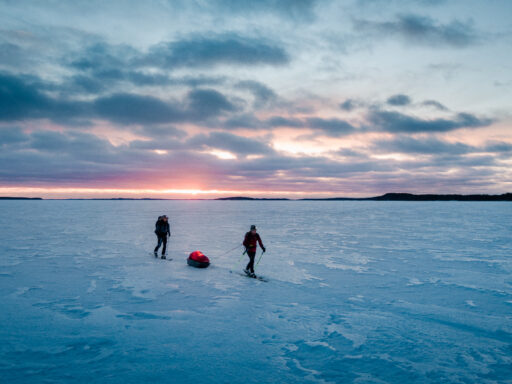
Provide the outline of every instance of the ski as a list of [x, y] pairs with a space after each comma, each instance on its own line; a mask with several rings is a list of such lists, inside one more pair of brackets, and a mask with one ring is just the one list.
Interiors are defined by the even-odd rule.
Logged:
[[167, 256], [166, 254], [164, 259], [161, 258], [161, 255], [155, 255], [154, 253], [150, 253], [151, 256], [155, 259], [165, 260], [170, 261], [174, 259], [169, 257], [168, 258], [168, 254]]
[[254, 279], [260, 281], [264, 282], [268, 282], [269, 280], [263, 277], [256, 275], [250, 275], [246, 273], [238, 273], [242, 276]]

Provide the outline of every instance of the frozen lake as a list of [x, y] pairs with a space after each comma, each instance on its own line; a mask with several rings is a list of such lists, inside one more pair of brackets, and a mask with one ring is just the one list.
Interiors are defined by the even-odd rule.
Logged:
[[[152, 383], [512, 383], [512, 204], [484, 202], [384, 202], [88, 201], [0, 201], [0, 381], [7, 383]], [[229, 272], [243, 249], [224, 254], [241, 242], [250, 224], [257, 224], [267, 251], [256, 271], [270, 280], [264, 283]], [[172, 236], [169, 251], [172, 261], [159, 260], [150, 255], [155, 243], [154, 222], [161, 213], [170, 216]], [[211, 267], [203, 271], [186, 266], [187, 254], [198, 248], [212, 260]]]

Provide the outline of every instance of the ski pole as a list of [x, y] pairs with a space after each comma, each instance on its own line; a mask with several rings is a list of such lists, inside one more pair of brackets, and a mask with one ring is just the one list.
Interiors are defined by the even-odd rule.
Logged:
[[243, 257], [247, 252], [247, 248], [242, 254], [241, 256], [233, 267], [231, 268], [230, 273], [232, 273], [232, 271], [236, 268], [237, 268], [241, 261]]
[[262, 252], [256, 264], [256, 268], [257, 267], [259, 263], [262, 258], [262, 257], [265, 252], [265, 251], [262, 250]]

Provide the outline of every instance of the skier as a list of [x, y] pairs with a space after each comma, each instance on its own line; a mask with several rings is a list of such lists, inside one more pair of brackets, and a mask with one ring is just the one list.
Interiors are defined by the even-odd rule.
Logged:
[[161, 258], [166, 260], [166, 256], [167, 236], [171, 237], [170, 229], [167, 216], [163, 215], [164, 216], [159, 216], [157, 221], [155, 225], [155, 233], [158, 239], [158, 243], [154, 250], [155, 257], [157, 257], [158, 250], [163, 243]]
[[252, 277], [256, 276], [254, 272], [254, 261], [256, 253], [257, 246], [258, 242], [263, 252], [267, 251], [266, 250], [258, 233], [255, 225], [251, 225], [250, 231], [246, 233], [244, 239], [243, 244], [249, 257], [249, 262], [244, 270], [245, 273]]

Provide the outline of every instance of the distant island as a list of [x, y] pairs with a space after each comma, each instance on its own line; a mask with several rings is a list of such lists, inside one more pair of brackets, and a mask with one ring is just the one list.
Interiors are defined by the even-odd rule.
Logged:
[[44, 200], [40, 197], [4, 197], [0, 196], [0, 200]]
[[[362, 198], [336, 197], [332, 198], [309, 198], [297, 199], [300, 201], [512, 201], [512, 193], [507, 193], [499, 195], [476, 194], [470, 195], [448, 194], [419, 194], [419, 195], [407, 193], [387, 193], [381, 196]], [[239, 197], [228, 197], [224, 198], [219, 198], [215, 200], [291, 200], [289, 199], [273, 199], [261, 198]]]
[[237, 197], [228, 197], [218, 198], [214, 200], [234, 200], [238, 201], [255, 200], [274, 201], [286, 201], [291, 199], [285, 198], [255, 198], [239, 196]]

